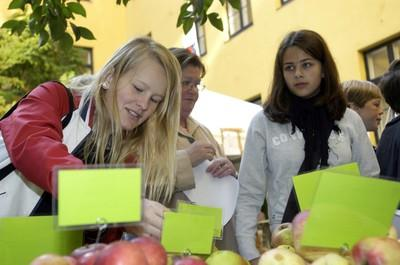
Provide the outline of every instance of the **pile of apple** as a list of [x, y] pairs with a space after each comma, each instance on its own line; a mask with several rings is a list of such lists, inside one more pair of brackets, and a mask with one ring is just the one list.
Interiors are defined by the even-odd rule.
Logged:
[[148, 237], [140, 237], [127, 241], [116, 241], [109, 244], [97, 243], [92, 244], [75, 249], [69, 256], [64, 256], [53, 254], [44, 254], [34, 259], [30, 265], [220, 265], [224, 264], [235, 265], [246, 265], [250, 264], [246, 260], [236, 253], [231, 251], [215, 251], [209, 256], [205, 260], [198, 256], [193, 255], [189, 256], [180, 256], [168, 255], [160, 242]]
[[272, 232], [271, 241], [272, 249], [268, 250], [262, 254], [259, 261], [258, 265], [304, 265], [308, 264], [315, 265], [400, 265], [400, 242], [395, 228], [391, 227], [386, 237], [370, 237], [362, 239], [355, 244], [351, 250], [342, 250], [335, 252], [331, 249], [313, 248], [305, 248], [300, 245], [300, 241], [303, 234], [304, 226], [309, 215], [309, 211], [304, 211], [297, 214], [292, 223], [284, 223], [279, 226]]

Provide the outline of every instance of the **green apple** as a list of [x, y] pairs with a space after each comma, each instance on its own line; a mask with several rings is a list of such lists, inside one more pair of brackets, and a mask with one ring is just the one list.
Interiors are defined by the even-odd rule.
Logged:
[[271, 237], [271, 246], [274, 248], [280, 245], [293, 245], [292, 224], [290, 223], [282, 223], [273, 230]]
[[207, 265], [220, 265], [224, 264], [235, 265], [248, 265], [249, 263], [242, 257], [238, 254], [232, 251], [224, 250], [219, 250], [214, 252], [206, 259], [206, 261]]

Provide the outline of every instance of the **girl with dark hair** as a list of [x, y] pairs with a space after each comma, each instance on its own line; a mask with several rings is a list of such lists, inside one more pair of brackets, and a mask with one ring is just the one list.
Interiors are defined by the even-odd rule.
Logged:
[[280, 44], [275, 61], [272, 89], [269, 97], [264, 104], [264, 110], [254, 117], [249, 128], [239, 174], [240, 189], [236, 212], [236, 234], [241, 255], [256, 264], [260, 254], [255, 246], [256, 218], [266, 197], [270, 227], [272, 231], [281, 221], [291, 221], [296, 213], [297, 204], [293, 190], [292, 176], [321, 168], [353, 162], [357, 162], [363, 176], [379, 176], [379, 167], [364, 125], [359, 115], [346, 107], [346, 101], [340, 85], [337, 68], [330, 52], [324, 40], [318, 33], [308, 30], [291, 31]]

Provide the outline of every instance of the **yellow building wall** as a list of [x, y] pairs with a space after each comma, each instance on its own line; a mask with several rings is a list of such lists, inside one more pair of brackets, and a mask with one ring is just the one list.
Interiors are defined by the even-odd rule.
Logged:
[[[267, 1], [263, 0], [250, 0], [253, 25], [232, 38], [229, 37], [226, 15], [226, 8], [220, 6], [219, 1], [215, 0], [210, 10], [219, 12], [224, 22], [225, 32], [219, 32], [208, 23], [205, 28], [207, 53], [202, 59], [207, 68], [207, 74], [204, 79], [204, 83], [209, 89], [242, 99], [248, 99], [260, 93], [265, 100], [268, 93], [271, 80], [275, 54], [279, 43], [288, 31], [305, 28], [316, 30], [325, 38], [337, 63], [341, 79], [365, 79], [366, 75], [362, 55], [362, 51], [394, 36], [400, 36], [400, 21], [399, 16], [400, 0], [293, 0], [284, 6], [280, 6], [280, 0]], [[127, 7], [115, 5], [115, 1], [93, 1], [83, 2], [87, 10], [87, 18], [81, 19], [78, 15], [76, 23], [91, 29], [97, 38], [95, 41], [79, 40], [78, 45], [86, 47], [93, 47], [95, 71], [99, 69], [115, 50], [130, 38], [150, 34], [156, 40], [168, 47], [181, 46], [184, 35], [181, 28], [176, 28], [176, 22], [182, 1], [172, 0], [131, 0]], [[8, 4], [9, 0], [0, 2], [0, 23]]]
[[[236, 36], [229, 38], [226, 16], [226, 8], [220, 6], [219, 1], [215, 0], [211, 8], [219, 12], [224, 20], [225, 32], [220, 32], [207, 23], [205, 30], [207, 46], [207, 54], [202, 58], [208, 70], [203, 82], [212, 90], [243, 99], [247, 99], [259, 94], [265, 99], [269, 90], [275, 54], [279, 43], [288, 31], [305, 28], [314, 30], [320, 33], [326, 40], [336, 61], [342, 80], [351, 79], [365, 79], [366, 75], [361, 51], [400, 33], [400, 21], [399, 16], [400, 0], [293, 0], [284, 6], [280, 6], [280, 1], [250, 0], [253, 20], [253, 25]], [[137, 0], [133, 0], [128, 6], [129, 13], [128, 20], [131, 27], [127, 30], [133, 35], [142, 35], [151, 32], [153, 37], [168, 47], [180, 45], [183, 37], [182, 30], [175, 27], [181, 1]]]

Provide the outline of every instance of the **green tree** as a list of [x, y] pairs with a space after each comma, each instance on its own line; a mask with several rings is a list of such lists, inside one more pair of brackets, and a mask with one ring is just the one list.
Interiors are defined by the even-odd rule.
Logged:
[[[71, 47], [74, 41], [71, 31], [77, 41], [82, 38], [91, 40], [95, 38], [90, 29], [77, 25], [72, 22], [77, 14], [86, 18], [86, 9], [80, 4], [80, 0], [11, 0], [8, 10], [19, 9], [25, 12], [29, 12], [29, 20], [27, 23], [25, 20], [16, 18], [10, 19], [3, 24], [2, 28], [10, 29], [13, 34], [21, 34], [27, 27], [34, 34], [39, 36], [39, 46], [45, 45], [50, 38], [54, 41], [59, 41], [64, 48]], [[208, 12], [214, 0], [185, 0], [180, 9], [179, 15], [177, 19], [177, 27], [182, 27], [185, 34], [192, 28], [195, 21], [204, 24], [208, 21], [216, 28], [223, 31], [223, 23], [217, 12]], [[228, 3], [238, 10], [240, 7], [240, 0], [218, 0], [222, 6]], [[130, 0], [116, 0], [117, 5], [122, 4], [126, 6]]]
[[41, 47], [37, 46], [38, 36], [32, 36], [28, 30], [23, 31], [20, 35], [11, 35], [8, 30], [0, 29], [0, 97], [0, 113], [5, 111], [1, 107], [11, 103], [25, 94], [40, 83], [50, 80], [59, 80], [66, 79], [77, 74], [81, 74], [85, 72], [85, 65], [83, 53], [81, 49], [74, 47], [67, 50], [62, 49], [58, 44], [50, 40], [47, 44]]

